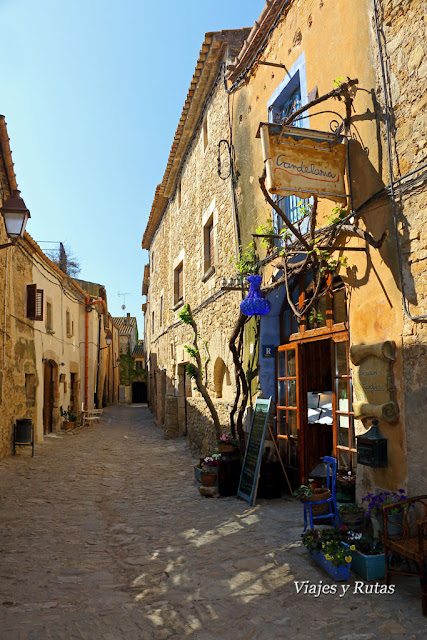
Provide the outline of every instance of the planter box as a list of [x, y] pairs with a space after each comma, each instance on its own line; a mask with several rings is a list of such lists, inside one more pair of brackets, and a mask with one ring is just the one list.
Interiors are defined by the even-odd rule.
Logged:
[[315, 551], [311, 551], [307, 549], [309, 556], [323, 568], [333, 580], [337, 581], [341, 581], [348, 580], [350, 576], [350, 567], [351, 563], [347, 563], [337, 566], [332, 565], [325, 557], [322, 552]]
[[[348, 551], [352, 555], [351, 570], [358, 575], [366, 580], [376, 580], [385, 578], [385, 554], [371, 555], [372, 556], [365, 555], [358, 551]], [[342, 541], [341, 545], [348, 549], [350, 546], [343, 542]]]

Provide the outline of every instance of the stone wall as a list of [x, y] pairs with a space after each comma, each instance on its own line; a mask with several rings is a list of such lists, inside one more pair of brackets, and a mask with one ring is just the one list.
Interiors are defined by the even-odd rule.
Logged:
[[[194, 390], [194, 383], [188, 381], [185, 389], [184, 365], [191, 360], [184, 346], [192, 344], [192, 330], [180, 321], [179, 314], [184, 304], [189, 304], [198, 328], [198, 345], [205, 368], [207, 388], [220, 410], [224, 425], [229, 425], [229, 418], [222, 412], [223, 404], [219, 397], [232, 398], [235, 392], [234, 371], [228, 340], [239, 313], [239, 304], [242, 298], [240, 291], [221, 291], [220, 279], [236, 274], [232, 260], [235, 256], [235, 235], [232, 193], [230, 179], [223, 180], [218, 176], [217, 165], [218, 142], [229, 137], [227, 96], [221, 81], [214, 90], [195, 135], [193, 143], [181, 170], [180, 187], [168, 204], [150, 247], [150, 281], [147, 299], [146, 343], [148, 353], [150, 405], [155, 411], [158, 425], [163, 427], [167, 438], [184, 434], [186, 427], [191, 436], [192, 450], [208, 448], [210, 423], [199, 418], [207, 415], [205, 404]], [[205, 228], [212, 221], [214, 229], [214, 268], [207, 271], [205, 261]], [[183, 264], [183, 301], [177, 304], [174, 277], [174, 270]], [[190, 408], [195, 401], [200, 410], [187, 412], [187, 428], [185, 424], [184, 392]]]
[[[379, 3], [381, 10], [386, 52], [388, 57], [392, 106], [392, 115], [394, 119], [392, 146], [394, 180], [414, 171], [412, 178], [419, 176], [427, 155], [426, 131], [427, 125], [426, 107], [427, 103], [426, 84], [427, 68], [426, 45], [426, 30], [423, 17], [425, 5], [421, 0], [383, 0]], [[425, 389], [427, 377], [427, 322], [414, 321], [404, 315], [403, 346], [407, 460], [408, 460], [407, 489], [410, 495], [427, 493], [427, 480], [425, 472]], [[426, 224], [427, 194], [423, 183], [419, 182], [403, 191], [397, 190], [397, 210], [405, 294], [411, 316], [427, 315], [427, 229]], [[383, 95], [379, 60], [377, 55], [378, 91], [383, 101]]]
[[[214, 435], [211, 416], [205, 402], [202, 398], [192, 398], [187, 401], [188, 426], [187, 437], [187, 442], [190, 449], [194, 454], [203, 457], [215, 451], [218, 447], [218, 443]], [[233, 402], [217, 400], [215, 403], [223, 433], [230, 433], [230, 412], [233, 406]]]

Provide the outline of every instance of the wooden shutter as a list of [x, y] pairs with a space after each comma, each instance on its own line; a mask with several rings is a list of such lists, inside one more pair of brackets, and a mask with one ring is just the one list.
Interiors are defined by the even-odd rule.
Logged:
[[37, 289], [36, 294], [36, 313], [35, 320], [39, 320], [39, 321], [43, 320], [43, 311], [44, 305], [43, 307], [44, 294], [43, 290], [41, 290]]
[[209, 267], [212, 267], [214, 264], [214, 228], [213, 223], [212, 223], [209, 228], [208, 232], [209, 236]]
[[36, 306], [37, 284], [27, 285], [27, 317], [32, 319], [36, 319]]
[[27, 285], [27, 317], [38, 321], [43, 319], [43, 290], [37, 289], [36, 283], [31, 285]]

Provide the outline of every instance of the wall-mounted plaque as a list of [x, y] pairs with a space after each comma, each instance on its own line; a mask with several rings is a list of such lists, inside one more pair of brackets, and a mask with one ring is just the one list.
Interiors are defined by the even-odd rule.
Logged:
[[370, 418], [378, 418], [391, 423], [397, 419], [398, 411], [393, 380], [392, 366], [395, 359], [395, 344], [391, 341], [369, 345], [355, 345], [350, 348], [350, 359], [355, 366], [353, 373], [353, 381], [356, 398], [353, 406], [355, 419]]

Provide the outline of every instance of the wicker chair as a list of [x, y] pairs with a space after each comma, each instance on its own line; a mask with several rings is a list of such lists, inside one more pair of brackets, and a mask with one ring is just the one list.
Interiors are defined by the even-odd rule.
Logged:
[[[390, 574], [416, 575], [420, 577], [423, 615], [427, 616], [427, 583], [425, 562], [427, 558], [427, 495], [411, 498], [392, 504], [383, 507], [383, 525], [386, 567], [386, 584], [390, 585]], [[390, 556], [395, 553], [417, 565], [418, 570], [410, 571], [399, 570], [390, 568]], [[401, 531], [395, 535], [390, 535], [390, 527], [392, 516], [389, 512], [398, 506], [402, 509], [402, 521], [398, 526]]]

